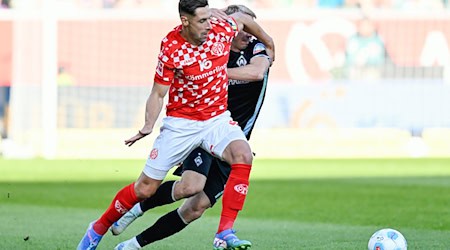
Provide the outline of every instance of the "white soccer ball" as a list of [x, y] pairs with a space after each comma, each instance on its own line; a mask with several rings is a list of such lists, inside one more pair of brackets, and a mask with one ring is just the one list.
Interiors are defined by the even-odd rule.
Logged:
[[371, 237], [368, 243], [368, 250], [407, 250], [407, 242], [404, 236], [398, 231], [393, 229], [387, 228], [383, 229], [381, 229], [374, 233]]

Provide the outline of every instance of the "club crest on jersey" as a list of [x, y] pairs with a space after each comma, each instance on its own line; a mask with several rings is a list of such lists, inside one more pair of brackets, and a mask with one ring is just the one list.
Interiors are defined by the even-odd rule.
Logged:
[[201, 155], [197, 156], [194, 160], [195, 163], [198, 168], [203, 162], [201, 156], [199, 156]]
[[223, 55], [225, 47], [225, 45], [224, 44], [220, 42], [215, 42], [217, 43], [214, 43], [211, 49], [211, 53], [214, 55], [220, 56]]
[[156, 148], [152, 149], [152, 150], [150, 154], [150, 159], [154, 160], [155, 159], [157, 158], [158, 154], [158, 150], [159, 149]]
[[241, 55], [236, 62], [237, 66], [240, 67], [247, 65], [248, 62], [247, 61], [243, 55]]
[[266, 48], [264, 45], [265, 44], [260, 43], [258, 43], [254, 46], [253, 50], [253, 54], [257, 54], [267, 49]]

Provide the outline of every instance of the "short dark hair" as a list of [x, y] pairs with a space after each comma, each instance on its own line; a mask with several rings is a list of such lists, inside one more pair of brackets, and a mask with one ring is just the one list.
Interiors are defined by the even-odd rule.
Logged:
[[209, 5], [208, 2], [208, 0], [180, 0], [179, 3], [178, 7], [180, 15], [187, 14], [194, 16], [195, 14], [195, 10], [198, 8], [204, 7]]

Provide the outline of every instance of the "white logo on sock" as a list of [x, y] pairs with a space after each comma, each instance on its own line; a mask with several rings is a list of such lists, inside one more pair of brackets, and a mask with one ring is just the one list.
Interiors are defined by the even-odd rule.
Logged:
[[248, 191], [248, 185], [244, 184], [237, 184], [239, 185], [235, 185], [234, 188], [235, 191], [241, 194], [246, 195]]
[[121, 204], [119, 200], [116, 200], [115, 203], [115, 207], [116, 211], [120, 213], [120, 214], [124, 214], [129, 211], [127, 210], [129, 209], [127, 209]]

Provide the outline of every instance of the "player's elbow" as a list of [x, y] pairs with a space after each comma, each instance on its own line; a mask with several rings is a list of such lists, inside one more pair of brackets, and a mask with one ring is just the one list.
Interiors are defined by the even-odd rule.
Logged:
[[265, 69], [264, 71], [260, 70], [256, 70], [258, 71], [254, 71], [252, 75], [253, 81], [260, 81], [264, 79], [266, 73]]
[[265, 71], [260, 71], [262, 72], [258, 72], [256, 76], [257, 81], [260, 81], [264, 79], [265, 75]]
[[275, 44], [273, 38], [270, 36], [269, 35], [267, 39], [268, 39], [266, 46], [268, 49], [274, 50], [275, 46]]

